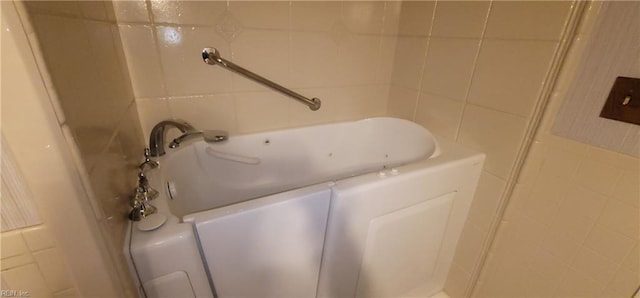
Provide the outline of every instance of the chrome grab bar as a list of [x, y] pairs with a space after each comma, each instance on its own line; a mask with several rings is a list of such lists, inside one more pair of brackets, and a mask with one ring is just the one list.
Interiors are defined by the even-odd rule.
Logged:
[[202, 55], [204, 62], [210, 65], [219, 65], [224, 67], [227, 69], [244, 76], [254, 81], [262, 84], [297, 100], [310, 107], [311, 110], [315, 111], [319, 109], [321, 105], [321, 100], [317, 98], [310, 99], [295, 92], [269, 80], [221, 57], [219, 52], [216, 48], [208, 47], [203, 49]]

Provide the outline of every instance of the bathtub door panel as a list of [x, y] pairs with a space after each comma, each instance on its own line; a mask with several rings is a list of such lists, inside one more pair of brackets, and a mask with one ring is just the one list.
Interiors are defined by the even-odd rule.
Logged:
[[315, 297], [330, 198], [330, 190], [324, 186], [319, 188], [297, 190], [250, 201], [197, 214], [190, 219], [195, 222], [196, 228], [218, 297]]
[[[464, 219], [459, 215], [468, 205], [470, 194], [465, 184], [467, 180], [466, 171], [462, 163], [454, 167], [443, 167], [435, 171], [428, 168], [406, 172], [401, 167], [398, 175], [381, 177], [375, 174], [338, 182], [332, 189], [332, 199], [318, 289], [318, 297], [392, 296], [433, 294], [442, 289], [455, 248], [456, 242]], [[420, 248], [414, 251], [411, 247]]]
[[454, 198], [455, 192], [372, 219], [370, 222], [362, 260], [356, 294], [357, 297], [395, 297], [399, 294], [409, 292], [428, 281], [436, 268], [438, 253]]

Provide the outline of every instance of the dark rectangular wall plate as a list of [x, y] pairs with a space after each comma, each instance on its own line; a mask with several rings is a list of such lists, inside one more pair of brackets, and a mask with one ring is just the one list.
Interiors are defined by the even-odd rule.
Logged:
[[640, 125], [640, 78], [617, 77], [608, 97], [599, 116], [604, 118]]

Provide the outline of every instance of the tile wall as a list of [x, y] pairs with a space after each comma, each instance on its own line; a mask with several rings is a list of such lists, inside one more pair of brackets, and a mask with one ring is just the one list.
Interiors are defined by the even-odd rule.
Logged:
[[112, 3], [103, 1], [26, 1], [27, 14], [23, 16], [23, 22], [29, 26], [29, 39], [37, 61], [58, 119], [59, 124], [72, 151], [77, 170], [84, 183], [90, 205], [107, 243], [107, 248], [117, 268], [124, 296], [133, 295], [132, 281], [122, 252], [127, 224], [126, 214], [128, 210], [129, 197], [134, 189], [137, 165], [142, 158], [143, 139], [127, 67]]
[[28, 292], [30, 297], [52, 297], [57, 298], [78, 296], [67, 264], [56, 242], [48, 228], [44, 224], [33, 227], [20, 229], [2, 233], [2, 248], [1, 252], [2, 276], [2, 289]]
[[[560, 107], [571, 91], [571, 83], [583, 67], [585, 53], [590, 52], [593, 45], [590, 41], [600, 18], [608, 11], [601, 8], [612, 4], [595, 2], [589, 6], [576, 35], [553, 92], [511, 197], [473, 296], [482, 297], [631, 297], [640, 285], [640, 208], [640, 160], [636, 157], [607, 150], [554, 135], [551, 128], [559, 114]], [[635, 5], [620, 2], [613, 5]], [[616, 55], [615, 51], [606, 55]]]
[[[122, 41], [145, 137], [154, 123], [167, 118], [182, 118], [203, 129], [224, 129], [234, 133], [246, 133], [288, 127], [385, 115], [387, 103], [400, 7], [400, 2], [349, 2], [333, 1], [315, 2], [293, 1], [228, 2], [178, 1], [155, 0], [151, 1], [114, 1]], [[217, 66], [202, 63], [201, 50], [208, 45], [218, 49], [223, 57], [309, 97], [319, 97], [322, 101], [322, 109], [314, 112], [297, 102]]]
[[487, 158], [467, 223], [463, 232], [445, 290], [451, 297], [463, 297], [469, 292], [472, 275], [477, 268], [481, 253], [499, 205], [535, 108], [545, 84], [565, 26], [573, 6], [572, 2], [544, 2], [522, 1], [513, 2], [465, 1], [455, 2], [403, 2], [401, 12], [397, 45], [388, 106], [389, 115], [416, 121], [436, 134], [487, 154]]

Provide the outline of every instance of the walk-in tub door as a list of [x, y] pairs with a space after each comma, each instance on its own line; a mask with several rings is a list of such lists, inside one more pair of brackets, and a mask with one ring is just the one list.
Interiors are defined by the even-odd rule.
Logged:
[[459, 166], [443, 168], [439, 171], [424, 169], [385, 177], [373, 175], [355, 178], [351, 181], [338, 182], [333, 191], [317, 296], [323, 298], [332, 297], [427, 297], [442, 290], [466, 215], [479, 170]]
[[185, 220], [194, 222], [201, 245], [218, 297], [315, 297], [322, 253], [324, 236], [330, 199], [330, 191], [326, 185], [305, 188], [199, 213], [188, 216]]

